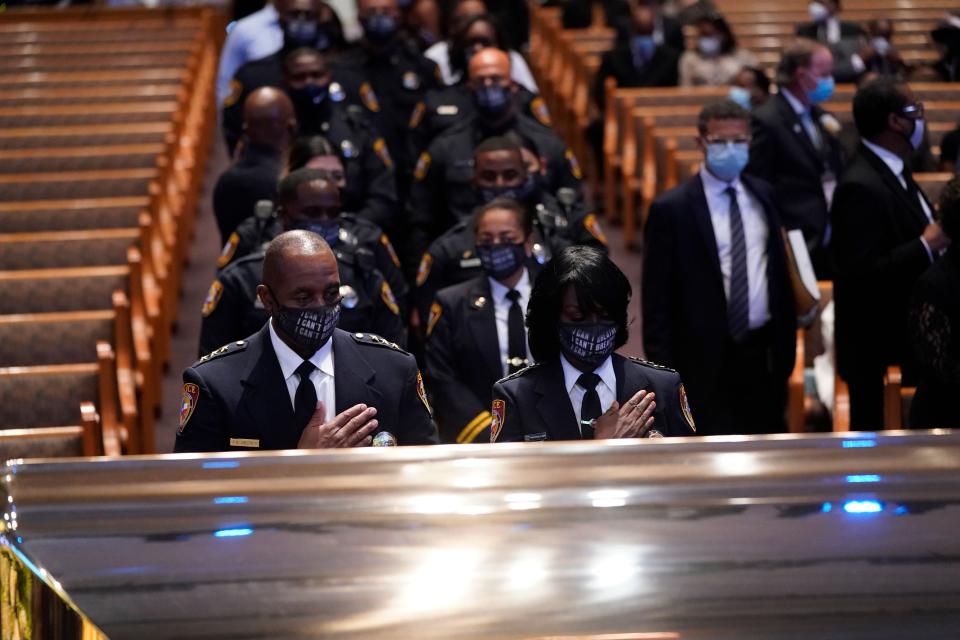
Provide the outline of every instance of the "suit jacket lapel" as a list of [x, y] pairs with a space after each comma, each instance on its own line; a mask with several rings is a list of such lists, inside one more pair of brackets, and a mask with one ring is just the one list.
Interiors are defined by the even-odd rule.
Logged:
[[616, 397], [617, 401], [621, 406], [640, 390], [643, 389], [652, 390], [649, 381], [638, 366], [626, 366], [627, 362], [626, 358], [615, 353], [612, 357], [612, 363], [616, 378]]
[[[800, 118], [785, 96], [778, 94], [774, 97], [778, 102], [779, 107], [783, 121], [791, 131], [810, 157], [818, 167], [822, 168], [823, 163], [820, 154], [815, 147]], [[824, 144], [826, 144], [823, 131], [818, 127], [820, 133]], [[814, 126], [817, 127], [818, 123], [814, 120]]]
[[538, 398], [536, 407], [551, 440], [579, 440], [581, 437], [575, 413], [566, 390], [562, 366], [558, 357], [543, 365], [543, 375], [538, 379], [535, 389]]
[[[334, 380], [336, 415], [357, 404], [376, 406], [380, 405], [381, 395], [371, 384], [375, 376], [375, 371], [367, 361], [349, 333], [337, 329], [332, 337], [334, 361], [336, 372]], [[380, 417], [382, 429], [396, 431], [396, 425], [388, 425], [383, 423], [384, 416]]]
[[[496, 324], [495, 307], [489, 282], [484, 275], [470, 291], [466, 303], [468, 307], [468, 314], [467, 319], [468, 331], [474, 341], [479, 353], [483, 354], [483, 361], [496, 381], [503, 377], [503, 367], [500, 361], [500, 347]], [[481, 296], [485, 298], [486, 304], [479, 308], [472, 303]]]
[[[871, 165], [878, 173], [889, 190], [893, 192], [901, 201], [913, 214], [916, 219], [926, 225], [927, 219], [920, 202], [910, 196], [909, 192], [903, 187], [899, 180], [898, 176], [895, 176], [885, 162], [865, 145], [861, 144], [860, 148], [864, 156]], [[921, 191], [921, 197], [926, 197], [924, 196]]]
[[249, 349], [259, 349], [259, 357], [252, 358], [254, 363], [248, 372], [240, 379], [245, 388], [237, 410], [238, 415], [246, 416], [261, 436], [261, 448], [266, 449], [295, 447], [299, 437], [293, 424], [294, 412], [284, 377], [271, 342], [268, 325], [265, 325], [255, 337], [251, 339]]
[[705, 194], [703, 182], [699, 174], [691, 181], [688, 196], [691, 205], [689, 209], [693, 213], [695, 225], [698, 231], [711, 264], [711, 269], [716, 279], [715, 285], [723, 287], [722, 275], [717, 247], [716, 237], [713, 229], [713, 225], [709, 208]]

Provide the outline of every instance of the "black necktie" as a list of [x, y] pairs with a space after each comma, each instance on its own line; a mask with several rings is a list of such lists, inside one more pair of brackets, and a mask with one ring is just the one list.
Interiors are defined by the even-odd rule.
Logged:
[[600, 377], [594, 373], [583, 373], [579, 378], [577, 384], [586, 390], [582, 400], [581, 411], [581, 420], [580, 427], [582, 439], [594, 439], [594, 428], [593, 421], [598, 418], [602, 414], [599, 396], [596, 388], [600, 381]]
[[506, 298], [511, 301], [508, 317], [508, 374], [512, 374], [526, 366], [527, 353], [523, 314], [519, 301], [520, 293], [516, 290], [511, 290], [506, 293]]
[[736, 190], [730, 186], [725, 192], [730, 198], [730, 225], [731, 245], [730, 249], [731, 257], [730, 289], [728, 304], [728, 324], [731, 335], [735, 342], [741, 342], [749, 330], [749, 297], [747, 267], [746, 244], [742, 218], [736, 195]]
[[298, 434], [303, 431], [315, 411], [318, 399], [315, 386], [310, 378], [311, 374], [317, 367], [309, 361], [305, 361], [295, 370], [300, 380], [295, 396], [294, 405], [294, 420]]
[[920, 191], [919, 186], [914, 179], [912, 175], [912, 170], [904, 164], [902, 175], [907, 186], [906, 187], [907, 192], [911, 200], [911, 202], [922, 209]]

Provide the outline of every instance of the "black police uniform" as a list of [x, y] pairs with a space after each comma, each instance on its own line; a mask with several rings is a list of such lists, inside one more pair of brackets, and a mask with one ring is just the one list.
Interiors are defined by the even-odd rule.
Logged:
[[504, 374], [504, 364], [501, 360], [494, 305], [489, 277], [484, 275], [441, 290], [432, 305], [427, 323], [427, 338], [425, 346], [425, 370], [442, 442], [453, 443], [490, 442], [490, 412], [492, 387]]
[[415, 42], [400, 34], [385, 50], [376, 52], [365, 46], [357, 47], [343, 54], [340, 60], [342, 64], [369, 82], [381, 103], [381, 130], [401, 172], [398, 176], [402, 193], [405, 193], [413, 158], [407, 155], [407, 126], [416, 104], [422, 100], [427, 90], [442, 85], [439, 70], [436, 63], [421, 54]]
[[[416, 158], [439, 135], [468, 117], [472, 117], [477, 111], [470, 90], [465, 83], [427, 91], [424, 99], [415, 106], [408, 124], [409, 158]], [[552, 128], [552, 119], [544, 101], [540, 96], [519, 85], [513, 95], [514, 104], [520, 113], [532, 118], [549, 129]]]
[[[553, 440], [580, 440], [581, 436], [574, 410], [566, 389], [562, 366], [559, 356], [546, 362], [535, 364], [497, 382], [493, 389], [491, 442], [503, 442]], [[696, 436], [693, 418], [679, 374], [674, 370], [637, 359], [612, 354], [612, 363], [617, 382], [616, 399], [621, 406], [641, 389], [656, 393], [653, 429], [663, 436]]]
[[[203, 354], [255, 332], [266, 322], [269, 316], [256, 292], [256, 288], [262, 281], [264, 253], [256, 253], [239, 260], [221, 272], [211, 285], [202, 312], [199, 352]], [[340, 293], [342, 297], [340, 327], [347, 331], [375, 333], [401, 345], [406, 345], [405, 325], [401, 317], [396, 298], [376, 266], [374, 256], [367, 249], [338, 247], [334, 249], [337, 258], [341, 283]]]
[[[431, 304], [438, 291], [446, 287], [466, 281], [481, 274], [480, 260], [475, 254], [475, 240], [472, 217], [457, 223], [431, 243], [427, 250], [421, 257], [415, 280], [414, 302], [422, 320], [426, 321]], [[564, 197], [559, 199], [545, 193], [541, 193], [536, 204], [531, 207], [534, 221], [534, 239], [533, 256], [528, 262], [528, 268], [534, 269], [546, 263], [554, 255], [566, 247], [576, 244], [584, 244], [606, 249], [606, 239], [595, 214], [591, 213], [579, 202], [575, 202], [571, 194], [561, 193]]]
[[219, 177], [213, 192], [213, 207], [222, 243], [226, 243], [229, 236], [241, 223], [254, 216], [256, 202], [264, 199], [271, 200], [276, 199], [278, 178], [283, 167], [283, 160], [276, 150], [258, 145], [245, 145], [239, 159]]
[[[183, 372], [184, 386], [180, 409], [180, 423], [174, 452], [246, 451], [291, 449], [296, 448], [303, 429], [294, 422], [294, 409], [267, 327], [263, 326], [258, 332], [245, 339], [232, 342], [203, 358]], [[348, 333], [338, 329], [331, 338], [335, 371], [334, 382], [337, 414], [361, 403], [376, 407], [379, 425], [375, 434], [384, 431], [394, 435], [399, 445], [435, 444], [437, 436], [414, 357], [379, 337], [366, 333]]]
[[[351, 213], [343, 212], [338, 218], [340, 225], [339, 239], [334, 248], [344, 247], [348, 253], [362, 247], [374, 255], [374, 266], [382, 275], [399, 301], [402, 311], [406, 312], [406, 299], [409, 293], [409, 286], [400, 268], [400, 261], [388, 236], [378, 226]], [[264, 251], [271, 240], [284, 231], [278, 218], [272, 215], [268, 217], [254, 216], [240, 225], [226, 243], [217, 262], [218, 269], [222, 270], [245, 256]]]
[[[283, 87], [285, 72], [283, 62], [288, 52], [282, 50], [272, 55], [245, 63], [238, 69], [230, 83], [231, 93], [224, 101], [222, 107], [222, 122], [223, 134], [231, 155], [242, 137], [243, 115], [243, 105], [247, 97], [255, 90], [265, 86]], [[361, 106], [376, 125], [379, 121], [379, 108], [377, 98], [371, 86], [355, 73], [335, 63], [335, 58], [329, 58], [333, 78], [329, 90], [330, 101]]]
[[460, 220], [467, 218], [479, 203], [478, 196], [472, 185], [474, 174], [474, 150], [484, 140], [492, 136], [513, 133], [531, 142], [547, 162], [543, 191], [554, 193], [565, 187], [574, 190], [579, 201], [583, 199], [580, 168], [573, 153], [557, 136], [526, 116], [519, 115], [502, 128], [492, 128], [479, 118], [474, 117], [440, 135], [418, 159], [407, 204], [408, 238], [407, 246], [408, 258], [418, 259], [431, 240]]

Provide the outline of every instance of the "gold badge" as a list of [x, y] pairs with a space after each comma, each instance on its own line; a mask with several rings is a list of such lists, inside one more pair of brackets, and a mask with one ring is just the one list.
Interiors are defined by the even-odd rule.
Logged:
[[416, 286], [423, 286], [429, 276], [434, 258], [428, 253], [424, 253], [419, 264], [416, 279]]
[[544, 101], [541, 97], [537, 97], [530, 103], [530, 108], [531, 112], [540, 123], [549, 128], [552, 128], [552, 119], [548, 109]]
[[608, 242], [607, 238], [600, 225], [596, 215], [590, 212], [584, 219], [583, 223], [586, 230], [602, 244], [607, 247]]
[[696, 429], [692, 413], [683, 383], [681, 383], [679, 389], [679, 399], [682, 412], [686, 420], [693, 431], [696, 432]]
[[363, 104], [372, 112], [380, 112], [380, 105], [377, 97], [370, 83], [365, 82], [360, 85], [359, 91]]
[[575, 155], [571, 149], [567, 149], [565, 152], [565, 158], [567, 159], [571, 172], [575, 179], [581, 180], [583, 176], [582, 170]]
[[223, 286], [219, 280], [214, 280], [210, 287], [202, 308], [202, 317], [208, 317], [215, 310], [222, 296], [223, 290]]
[[221, 253], [217, 260], [217, 267], [222, 268], [229, 264], [233, 257], [238, 247], [240, 239], [238, 233], [233, 232], [229, 237], [221, 252]]
[[191, 383], [184, 383], [179, 418], [179, 426], [178, 433], [182, 433], [196, 406], [199, 398], [199, 389], [198, 385]]
[[380, 242], [384, 247], [387, 251], [393, 263], [397, 268], [401, 268], [401, 263], [399, 258], [387, 235], [381, 233]]
[[426, 335], [429, 337], [442, 315], [442, 306], [436, 301], [431, 304], [428, 322], [426, 330]]
[[492, 417], [489, 411], [483, 411], [468, 423], [461, 431], [456, 440], [457, 444], [466, 444], [474, 442], [480, 433], [491, 426], [491, 421]]
[[229, 84], [230, 94], [224, 99], [223, 106], [225, 108], [231, 107], [236, 104], [243, 92], [243, 85], [237, 79], [232, 79]]
[[400, 315], [400, 311], [396, 300], [388, 283], [383, 281], [381, 288], [381, 298], [388, 308], [396, 315]]
[[259, 439], [231, 438], [230, 437], [229, 445], [235, 447], [256, 448], [260, 448], [260, 443]]
[[426, 105], [422, 102], [418, 102], [411, 114], [408, 124], [408, 129], [416, 129], [420, 124], [426, 112]]
[[414, 172], [414, 179], [419, 182], [425, 178], [430, 167], [431, 161], [431, 155], [424, 150], [419, 157]]
[[381, 160], [386, 168], [389, 169], [393, 168], [393, 161], [386, 144], [383, 138], [379, 138], [373, 143], [373, 148], [376, 154]]
[[497, 439], [503, 427], [505, 419], [505, 401], [500, 399], [493, 400], [491, 411], [492, 418], [490, 426], [491, 426], [491, 442], [496, 442]]
[[423, 381], [422, 376], [418, 369], [417, 376], [417, 392], [427, 411], [432, 417], [432, 409], [428, 401]]

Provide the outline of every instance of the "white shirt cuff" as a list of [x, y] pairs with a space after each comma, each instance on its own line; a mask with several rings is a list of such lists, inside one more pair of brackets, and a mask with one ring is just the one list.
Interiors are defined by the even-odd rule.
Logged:
[[862, 73], [866, 69], [866, 65], [862, 58], [856, 53], [851, 55], [851, 64], [853, 68], [856, 73]]

